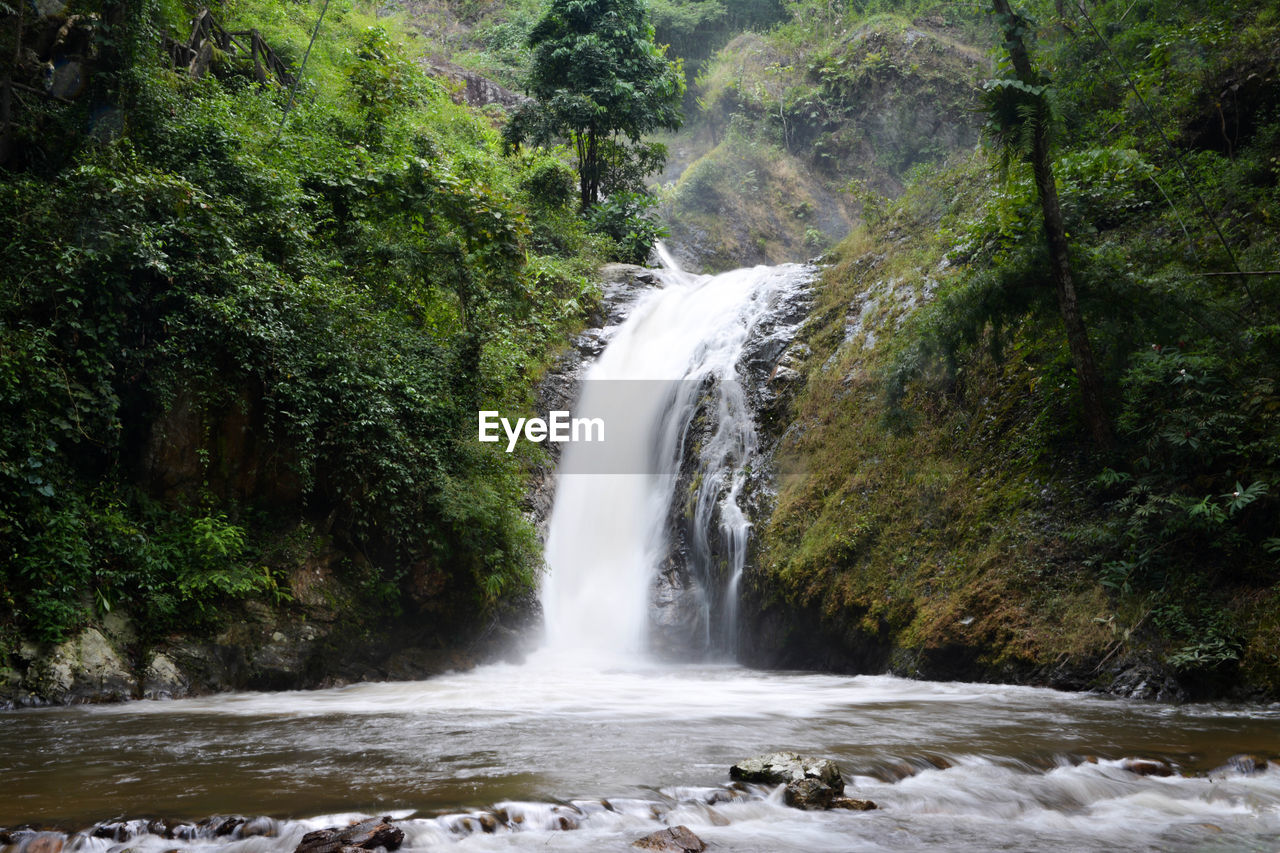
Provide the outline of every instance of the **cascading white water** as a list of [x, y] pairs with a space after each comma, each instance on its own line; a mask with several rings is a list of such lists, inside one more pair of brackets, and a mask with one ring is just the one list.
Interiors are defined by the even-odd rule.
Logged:
[[[651, 585], [668, 546], [668, 520], [689, 422], [709, 393], [715, 429], [699, 450], [702, 471], [695, 500], [693, 556], [706, 562], [711, 552], [708, 536], [722, 536], [728, 558], [726, 589], [716, 593], [730, 617], [745, 554], [749, 522], [738, 502], [745, 475], [742, 467], [756, 446], [755, 424], [736, 369], [746, 341], [760, 320], [805, 277], [806, 268], [795, 265], [741, 269], [715, 276], [692, 276], [682, 272], [660, 245], [662, 287], [642, 296], [584, 379], [579, 411], [615, 411], [608, 420], [609, 471], [630, 473], [576, 473], [593, 469], [584, 459], [598, 449], [585, 445], [566, 444], [549, 522], [546, 555], [549, 570], [542, 592], [549, 648], [630, 658], [646, 650]], [[619, 398], [624, 399], [624, 414], [617, 415]], [[713, 516], [720, 529], [711, 531]]]

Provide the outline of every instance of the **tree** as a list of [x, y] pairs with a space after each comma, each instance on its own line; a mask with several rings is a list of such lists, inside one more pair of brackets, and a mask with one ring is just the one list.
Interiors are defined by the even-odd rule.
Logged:
[[643, 135], [658, 129], [677, 129], [682, 122], [681, 105], [685, 87], [681, 62], [666, 59], [665, 48], [656, 45], [643, 0], [554, 0], [528, 36], [533, 59], [528, 88], [535, 101], [518, 110], [504, 131], [508, 142], [517, 145], [527, 140], [542, 144], [556, 138], [567, 138], [577, 153], [581, 205], [586, 209], [599, 201], [608, 170], [618, 168], [619, 153], [626, 162], [642, 159], [647, 149], [639, 144]]
[[988, 128], [1007, 160], [1017, 155], [1030, 162], [1041, 210], [1051, 263], [1051, 272], [1081, 395], [1083, 415], [1095, 443], [1102, 448], [1111, 446], [1112, 434], [1103, 399], [1102, 382], [1080, 311], [1070, 259], [1066, 229], [1058, 198], [1051, 157], [1051, 111], [1047, 96], [1049, 83], [1033, 66], [1023, 36], [1029, 29], [1027, 20], [1013, 12], [1007, 0], [993, 0], [992, 4], [1012, 66], [1013, 76], [988, 81], [985, 90], [989, 117]]

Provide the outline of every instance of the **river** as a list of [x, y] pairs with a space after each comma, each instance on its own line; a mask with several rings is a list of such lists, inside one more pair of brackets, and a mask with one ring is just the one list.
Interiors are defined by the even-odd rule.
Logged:
[[[1022, 687], [916, 682], [885, 676], [854, 677], [753, 671], [727, 665], [584, 667], [572, 660], [542, 654], [523, 666], [499, 665], [420, 682], [372, 684], [301, 693], [234, 694], [178, 701], [20, 711], [0, 716], [4, 782], [0, 826], [30, 819], [75, 830], [114, 817], [196, 819], [222, 813], [294, 819], [273, 827], [277, 838], [215, 839], [230, 850], [293, 850], [302, 832], [355, 815], [401, 815], [411, 848], [470, 850], [617, 850], [667, 823], [687, 825], [716, 849], [739, 851], [950, 849], [1274, 850], [1280, 843], [1280, 771], [1208, 774], [1234, 754], [1275, 746], [1280, 708], [1181, 707]], [[731, 763], [780, 748], [831, 757], [840, 764], [854, 795], [876, 801], [878, 811], [812, 813], [786, 808], [764, 789], [712, 806], [703, 801], [725, 795]], [[507, 816], [524, 812], [527, 820], [495, 834], [452, 832], [459, 815], [505, 805]], [[127, 843], [82, 838], [83, 850], [173, 850], [175, 841], [144, 835]], [[1170, 777], [1138, 776], [1120, 764], [1129, 755], [1168, 760], [1181, 772]], [[549, 829], [570, 816], [577, 830]]]

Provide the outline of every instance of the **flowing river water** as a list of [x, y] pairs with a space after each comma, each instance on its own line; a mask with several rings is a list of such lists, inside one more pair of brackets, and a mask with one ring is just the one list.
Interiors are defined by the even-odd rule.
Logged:
[[[655, 829], [682, 824], [722, 851], [989, 850], [1275, 850], [1280, 847], [1280, 766], [1229, 759], [1245, 752], [1272, 758], [1280, 744], [1280, 706], [1166, 705], [1032, 688], [748, 670], [729, 663], [658, 664], [643, 653], [648, 592], [675, 477], [671, 442], [649, 438], [633, 473], [562, 476], [548, 538], [549, 575], [544, 588], [549, 644], [522, 665], [501, 664], [418, 682], [366, 684], [312, 692], [231, 694], [175, 701], [17, 711], [0, 716], [0, 827], [29, 821], [57, 831], [0, 836], [12, 853], [163, 851], [182, 849], [289, 853], [308, 830], [389, 814], [404, 831], [406, 849], [619, 851]], [[668, 273], [664, 287], [642, 297], [601, 358], [595, 378], [660, 380], [705, 388], [706, 375], [731, 381], [743, 341], [762, 312], [805, 278], [801, 267], [694, 278]], [[808, 812], [784, 807], [777, 789], [729, 783], [728, 767], [743, 757], [790, 749], [837, 760], [853, 796], [873, 800], [877, 810]], [[715, 404], [725, 416], [703, 455], [716, 486], [718, 533], [733, 543], [748, 535], [735, 474], [756, 438], [728, 381]], [[677, 394], [638, 404], [641, 434], [670, 428], [672, 416], [692, 408]], [[1172, 775], [1140, 775], [1126, 758], [1168, 761]], [[731, 566], [720, 607], [730, 608], [738, 569]], [[244, 824], [208, 819], [214, 815], [245, 815]]]

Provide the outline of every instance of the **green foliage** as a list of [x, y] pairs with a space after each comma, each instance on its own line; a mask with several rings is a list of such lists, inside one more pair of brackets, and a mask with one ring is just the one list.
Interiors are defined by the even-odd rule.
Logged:
[[1137, 357], [1121, 381], [1125, 399], [1119, 426], [1138, 454], [1128, 472], [1106, 468], [1098, 479], [1099, 487], [1120, 495], [1112, 504], [1118, 540], [1124, 544], [1120, 557], [1107, 563], [1108, 585], [1129, 593], [1160, 590], [1181, 576], [1211, 572], [1229, 583], [1267, 579], [1266, 539], [1273, 531], [1278, 506], [1270, 491], [1277, 474], [1277, 427], [1269, 413], [1280, 407], [1273, 377], [1258, 377], [1246, 389], [1232, 389], [1230, 379], [1237, 365], [1215, 353], [1157, 344]]
[[532, 57], [527, 87], [535, 100], [517, 111], [504, 132], [509, 143], [517, 146], [527, 140], [541, 145], [556, 139], [566, 139], [576, 152], [581, 202], [584, 209], [596, 204], [614, 186], [627, 183], [626, 190], [639, 189], [623, 170], [634, 170], [642, 176], [661, 166], [663, 158], [655, 157], [656, 149], [638, 145], [644, 135], [659, 129], [677, 129], [682, 121], [680, 106], [685, 88], [679, 60], [669, 61], [655, 42], [644, 4], [638, 0], [554, 0], [528, 36]]
[[1040, 130], [1049, 131], [1054, 125], [1050, 86], [1043, 84], [1031, 84], [1012, 77], [988, 79], [982, 86], [981, 95], [982, 110], [987, 117], [984, 130], [997, 149], [1002, 167], [1007, 170], [1011, 163], [1028, 158], [1031, 152], [1033, 136]]
[[681, 57], [691, 77], [696, 76], [710, 57], [732, 37], [743, 30], [762, 30], [784, 19], [787, 13], [779, 0], [669, 0], [651, 0], [650, 9], [657, 41], [661, 44], [668, 44], [675, 55]]
[[[533, 586], [538, 565], [536, 541], [521, 512], [524, 461], [473, 441], [476, 409], [526, 407], [541, 364], [591, 307], [596, 294], [585, 278], [602, 248], [575, 215], [557, 156], [507, 157], [488, 122], [453, 103], [407, 51], [402, 25], [336, 2], [312, 57], [287, 129], [279, 134], [285, 92], [232, 74], [191, 81], [166, 69], [157, 51], [140, 51], [123, 66], [136, 88], [122, 135], [78, 138], [66, 163], [11, 173], [0, 189], [0, 217], [9, 236], [0, 252], [7, 279], [0, 303], [0, 588], [18, 630], [50, 640], [62, 637], [95, 609], [127, 607], [149, 631], [212, 626], [234, 602], [249, 598], [289, 602], [274, 538], [307, 519], [372, 572], [348, 580], [397, 595], [406, 566], [435, 566], [449, 579], [444, 596], [487, 606]], [[320, 7], [248, 1], [222, 12], [229, 26], [259, 27], [282, 56], [301, 57]], [[47, 120], [21, 114], [20, 133]]]
[[608, 196], [589, 210], [588, 220], [593, 230], [608, 235], [617, 245], [617, 256], [622, 262], [640, 264], [645, 263], [655, 243], [666, 235], [665, 228], [649, 213], [657, 203], [651, 197], [643, 193], [618, 192]]

